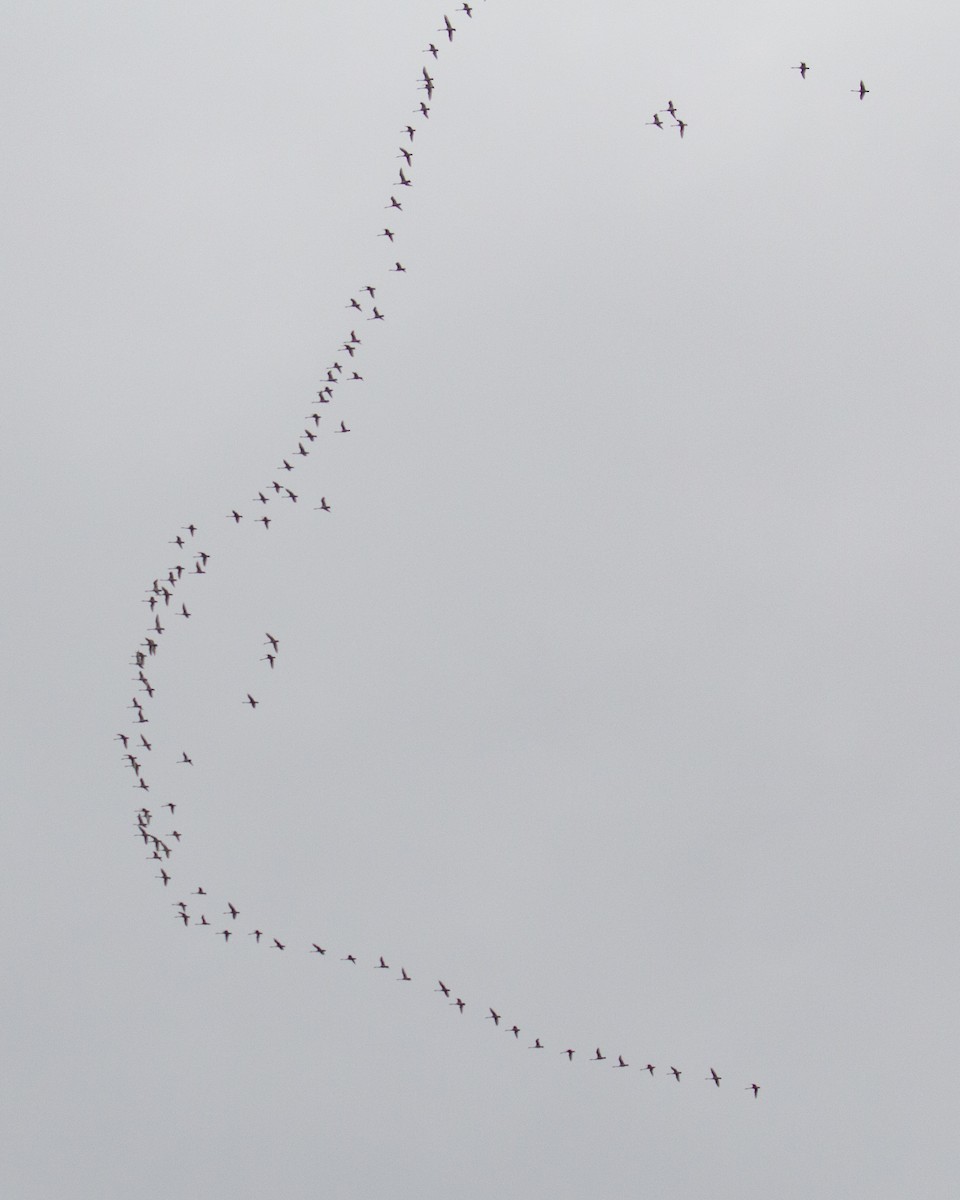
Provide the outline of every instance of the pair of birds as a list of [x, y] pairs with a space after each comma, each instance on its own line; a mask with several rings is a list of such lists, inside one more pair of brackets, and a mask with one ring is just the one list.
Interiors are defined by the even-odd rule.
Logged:
[[[850, 90], [853, 94], [857, 94], [862, 101], [867, 93], [871, 90], [866, 87], [864, 81], [861, 79], [858, 87]], [[809, 65], [803, 60], [800, 64], [791, 68], [800, 71], [801, 78], [805, 79], [807, 73], [810, 69]]]

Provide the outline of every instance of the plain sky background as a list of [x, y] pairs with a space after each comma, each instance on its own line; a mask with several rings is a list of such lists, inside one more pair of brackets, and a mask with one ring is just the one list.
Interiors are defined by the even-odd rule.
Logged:
[[[957, 1193], [958, 538], [956, 12], [936, 3], [478, 3], [451, 46], [441, 43], [442, 10], [422, 0], [294, 3], [6, 0], [2, 54], [4, 624], [3, 645], [3, 1193], [18, 1198], [478, 1197], [953, 1198]], [[184, 832], [164, 890], [132, 824], [141, 800], [113, 735], [130, 724], [131, 654], [147, 630], [149, 581], [203, 549], [210, 569], [177, 589], [194, 616], [166, 619], [144, 761], [155, 825]], [[354, 327], [362, 383], [339, 384], [313, 444], [265, 533], [252, 500], [291, 455], [326, 371]], [[231, 943], [176, 921], [174, 903], [202, 884], [216, 930], [229, 900], [242, 911]], [[416, 124], [411, 189], [396, 188], [401, 127]], [[685, 138], [645, 125], [671, 98], [690, 125]], [[428, 122], [414, 117], [424, 63], [438, 84]], [[344, 307], [369, 282], [386, 321]], [[490, 1004], [522, 1028], [519, 1041], [481, 1017]], [[260, 661], [266, 629], [282, 639], [276, 671]], [[440, 978], [468, 1002], [462, 1017], [434, 991]], [[288, 944], [283, 955], [246, 936], [256, 926]], [[200, 531], [182, 555], [170, 540], [192, 520]]]

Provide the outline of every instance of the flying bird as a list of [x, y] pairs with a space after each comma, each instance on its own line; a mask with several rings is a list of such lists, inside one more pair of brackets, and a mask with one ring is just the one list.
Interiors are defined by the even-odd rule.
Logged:
[[629, 1065], [624, 1059], [622, 1055], [618, 1055], [618, 1062], [614, 1065], [614, 1069], [625, 1068], [629, 1066]]
[[678, 1082], [680, 1081], [681, 1071], [671, 1065], [670, 1071]]
[[708, 1081], [712, 1079], [716, 1086], [719, 1087], [721, 1078], [712, 1067], [710, 1070], [710, 1076], [706, 1077]]
[[437, 31], [442, 33], [445, 32], [448, 37], [448, 41], [452, 42], [453, 36], [456, 31], [449, 19], [448, 16], [444, 15], [444, 28]]
[[754, 1083], [750, 1085], [744, 1090], [752, 1090], [756, 1099], [761, 1086]]
[[248, 692], [246, 700], [243, 701], [244, 704], [249, 704], [253, 709], [257, 706], [259, 702], [255, 699]]
[[493, 1019], [497, 1027], [502, 1016], [490, 1007], [489, 1011], [489, 1015], [484, 1019]]
[[801, 78], [805, 78], [807, 72], [810, 68], [804, 61], [800, 61], [802, 62], [797, 66], [792, 67], [791, 69], [799, 70], [801, 74]]
[[851, 89], [852, 93], [858, 94], [861, 101], [869, 91], [866, 87], [863, 80], [861, 80], [857, 89]]

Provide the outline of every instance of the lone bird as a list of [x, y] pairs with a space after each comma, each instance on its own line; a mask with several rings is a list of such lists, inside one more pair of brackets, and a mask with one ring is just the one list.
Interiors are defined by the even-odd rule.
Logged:
[[495, 1023], [495, 1026], [498, 1026], [501, 1018], [501, 1015], [491, 1008], [489, 1010], [489, 1015], [484, 1019], [493, 1019]]
[[670, 1071], [678, 1082], [680, 1081], [681, 1071], [671, 1065]]
[[630, 1065], [623, 1059], [622, 1055], [618, 1055], [618, 1062], [614, 1065], [614, 1069], [625, 1068]]
[[442, 992], [446, 998], [449, 998], [450, 993], [450, 989], [443, 982], [438, 980], [439, 986], [435, 991]]
[[567, 1055], [568, 1061], [572, 1062], [575, 1051], [574, 1049], [570, 1049], [568, 1048], [561, 1052]]
[[756, 1099], [761, 1086], [754, 1083], [750, 1085], [744, 1090], [752, 1090]]
[[594, 1058], [590, 1061], [605, 1061], [606, 1056], [602, 1055], [601, 1051], [599, 1047], [597, 1047]]
[[247, 699], [242, 702], [245, 704], [249, 704], [253, 709], [257, 706], [259, 702], [248, 693], [247, 695]]
[[461, 1014], [461, 1016], [465, 1007], [465, 1003], [462, 999], [458, 997], [454, 1003], [450, 1006], [457, 1006]]
[[805, 78], [807, 72], [810, 68], [805, 62], [801, 61], [801, 63], [797, 66], [792, 67], [791, 69], [799, 70], [801, 74], [801, 78]]
[[712, 1079], [716, 1086], [719, 1087], [721, 1078], [712, 1067], [710, 1070], [710, 1075], [706, 1078], [708, 1081]]

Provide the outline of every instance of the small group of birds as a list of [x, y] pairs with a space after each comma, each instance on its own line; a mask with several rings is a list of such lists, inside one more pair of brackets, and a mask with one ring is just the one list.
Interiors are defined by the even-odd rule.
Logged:
[[[133, 772], [137, 792], [151, 792], [143, 767], [142, 754], [154, 752], [154, 743], [143, 733], [157, 690], [146, 673], [147, 662], [156, 656], [166, 630], [160, 614], [170, 608], [176, 589], [191, 586], [189, 580], [205, 575], [212, 556], [202, 549], [193, 555], [193, 569], [179, 562], [156, 577], [147, 589], [147, 600], [153, 620], [132, 658], [139, 690], [129, 706], [133, 729], [115, 734], [123, 749], [122, 760]], [[324, 374], [304, 427], [295, 437], [296, 450], [288, 451], [274, 471], [277, 476], [256, 490], [251, 502], [261, 505], [261, 515], [254, 520], [268, 530], [275, 518], [267, 515], [266, 508], [279, 500], [284, 512], [304, 511], [297, 507], [305, 488], [295, 491], [279, 479], [289, 480], [292, 472], [310, 457], [321, 434], [322, 407], [333, 402], [343, 384], [365, 382], [356, 366], [363, 342], [354, 328], [349, 331]], [[242, 910], [230, 899], [217, 912], [230, 919], [218, 930], [207, 914], [213, 911], [206, 889], [201, 884], [173, 904], [175, 919], [188, 929], [204, 929], [229, 944]], [[147, 860], [159, 865], [158, 879], [166, 890], [175, 880], [169, 864], [184, 835], [179, 827], [160, 835], [153, 827], [154, 811], [144, 806], [135, 811], [134, 835], [148, 850]], [[400, 131], [405, 140], [396, 156], [402, 160], [394, 186], [396, 190], [413, 188], [413, 143], [418, 129], [409, 123]], [[344, 306], [352, 313], [360, 313], [369, 322], [384, 322], [385, 315], [375, 302], [379, 285], [367, 283]], [[437, 84], [429, 69], [422, 67], [416, 89], [426, 94], [415, 111], [428, 120]], [[294, 943], [255, 928], [245, 932], [244, 943], [284, 951]], [[279, 660], [281, 639], [267, 630], [260, 660], [273, 673]], [[683, 138], [686, 126], [672, 101], [649, 122], [663, 129], [662, 115], [667, 113]], [[171, 541], [181, 551], [196, 540], [198, 526], [190, 521]], [[435, 990], [462, 1015], [468, 1004], [441, 980]], [[302, 951], [326, 959], [329, 947], [325, 939], [301, 946]], [[224, 516], [241, 533], [246, 514], [234, 506]], [[438, 31], [452, 44], [457, 29], [446, 14]], [[179, 757], [162, 761], [194, 768], [194, 755], [182, 749]], [[392, 257], [398, 230], [388, 225], [377, 234], [390, 244]], [[174, 816], [180, 801], [169, 800], [158, 806], [180, 825], [182, 821]], [[254, 712], [262, 702], [250, 691], [240, 702]], [[403, 213], [403, 203], [392, 193], [385, 208], [395, 213]], [[432, 41], [423, 52], [434, 63], [440, 57], [440, 48]], [[349, 435], [353, 428], [340, 416], [332, 432]], [[389, 274], [406, 275], [407, 265], [394, 257]], [[484, 1017], [499, 1028], [503, 1017], [491, 1006]], [[395, 981], [414, 984], [413, 976], [402, 965]], [[515, 1022], [502, 1030], [519, 1042], [521, 1027]], [[384, 955], [371, 965], [380, 972], [392, 971]], [[337, 956], [355, 968], [361, 961], [353, 952]], [[314, 511], [332, 512], [326, 496], [321, 495]], [[471, 20], [475, 9], [466, 2], [456, 12]], [[631, 1065], [621, 1053], [611, 1067], [622, 1070]], [[538, 1035], [527, 1047], [534, 1051], [548, 1048]], [[187, 619], [193, 614], [184, 601], [175, 614]], [[603, 1063], [606, 1059], [599, 1046], [588, 1061]], [[560, 1052], [571, 1064], [577, 1051], [569, 1046]], [[708, 1078], [719, 1088], [721, 1078], [712, 1067]], [[639, 1069], [653, 1077], [656, 1067], [649, 1062]], [[670, 1075], [679, 1083], [682, 1071], [671, 1066]], [[757, 1097], [759, 1084], [749, 1086]], [[346, 368], [338, 359], [345, 355]]]
[[[679, 129], [679, 136], [683, 139], [688, 123], [680, 117], [674, 102], [669, 100], [665, 109], [654, 111], [652, 119], [644, 124], [663, 130], [668, 124], [662, 119], [665, 115], [671, 118], [670, 127]], [[858, 88], [850, 89], [853, 93], [858, 95], [861, 100], [869, 93], [869, 89], [865, 86], [864, 80], [860, 80]], [[810, 67], [804, 60], [800, 64], [791, 68], [800, 72], [801, 78], [805, 79]]]
[[662, 115], [668, 115], [672, 120], [671, 127], [679, 129], [679, 136], [683, 139], [688, 123], [681, 118], [673, 101], [669, 100], [665, 109], [654, 112], [653, 119], [646, 124], [662, 130], [666, 127], [665, 123], [662, 119]]

